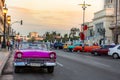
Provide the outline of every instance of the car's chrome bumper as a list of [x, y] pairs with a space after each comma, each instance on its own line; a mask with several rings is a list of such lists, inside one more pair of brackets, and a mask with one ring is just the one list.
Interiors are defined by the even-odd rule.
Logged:
[[[46, 66], [56, 66], [56, 63], [54, 62], [47, 62], [40, 64], [42, 63], [34, 63], [30, 64], [32, 63], [22, 62], [14, 62], [14, 66], [34, 66], [39, 67], [44, 66], [48, 67]], [[37, 65], [34, 65], [35, 64]]]

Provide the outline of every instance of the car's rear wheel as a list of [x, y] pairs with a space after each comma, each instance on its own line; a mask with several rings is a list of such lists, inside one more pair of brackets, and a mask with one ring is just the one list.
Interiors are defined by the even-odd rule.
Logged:
[[21, 71], [20, 67], [15, 67], [14, 70], [15, 73], [20, 73]]
[[54, 71], [54, 66], [51, 66], [47, 68], [48, 72], [49, 73], [53, 73]]
[[80, 50], [76, 51], [79, 53], [80, 53]]
[[112, 55], [113, 59], [118, 59], [119, 57], [120, 56], [116, 53], [115, 53]]
[[94, 52], [94, 56], [97, 56], [98, 54], [98, 52]]

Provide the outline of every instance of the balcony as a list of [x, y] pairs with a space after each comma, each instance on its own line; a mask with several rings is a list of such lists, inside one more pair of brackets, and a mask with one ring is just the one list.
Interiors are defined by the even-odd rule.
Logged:
[[110, 16], [114, 16], [114, 8], [108, 8], [103, 10], [102, 10], [95, 13], [94, 14], [94, 19], [92, 20], [94, 20], [104, 17]]

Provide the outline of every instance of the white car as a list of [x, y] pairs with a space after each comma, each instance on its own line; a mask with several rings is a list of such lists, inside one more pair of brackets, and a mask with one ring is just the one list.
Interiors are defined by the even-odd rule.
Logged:
[[116, 59], [120, 58], [120, 45], [118, 45], [112, 48], [109, 48], [108, 55], [112, 56], [115, 60]]

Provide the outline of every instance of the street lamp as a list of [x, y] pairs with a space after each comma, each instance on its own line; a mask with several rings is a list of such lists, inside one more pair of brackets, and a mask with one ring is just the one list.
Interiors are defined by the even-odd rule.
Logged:
[[3, 33], [3, 37], [2, 48], [6, 48], [6, 16], [8, 9], [6, 7], [6, 3], [4, 8], [3, 8], [4, 20], [4, 28], [3, 26], [4, 30]]
[[[83, 26], [81, 30], [82, 30], [82, 31], [84, 35], [84, 31], [83, 28], [85, 25], [85, 11], [87, 7], [88, 6], [92, 6], [90, 4], [86, 4], [84, 0], [84, 3], [82, 4], [78, 4], [82, 6], [83, 10], [83, 22], [82, 26]], [[83, 38], [83, 42], [84, 44], [84, 40]]]
[[11, 20], [11, 16], [9, 15], [7, 15], [7, 19], [8, 29], [8, 37], [9, 39], [10, 28]]

